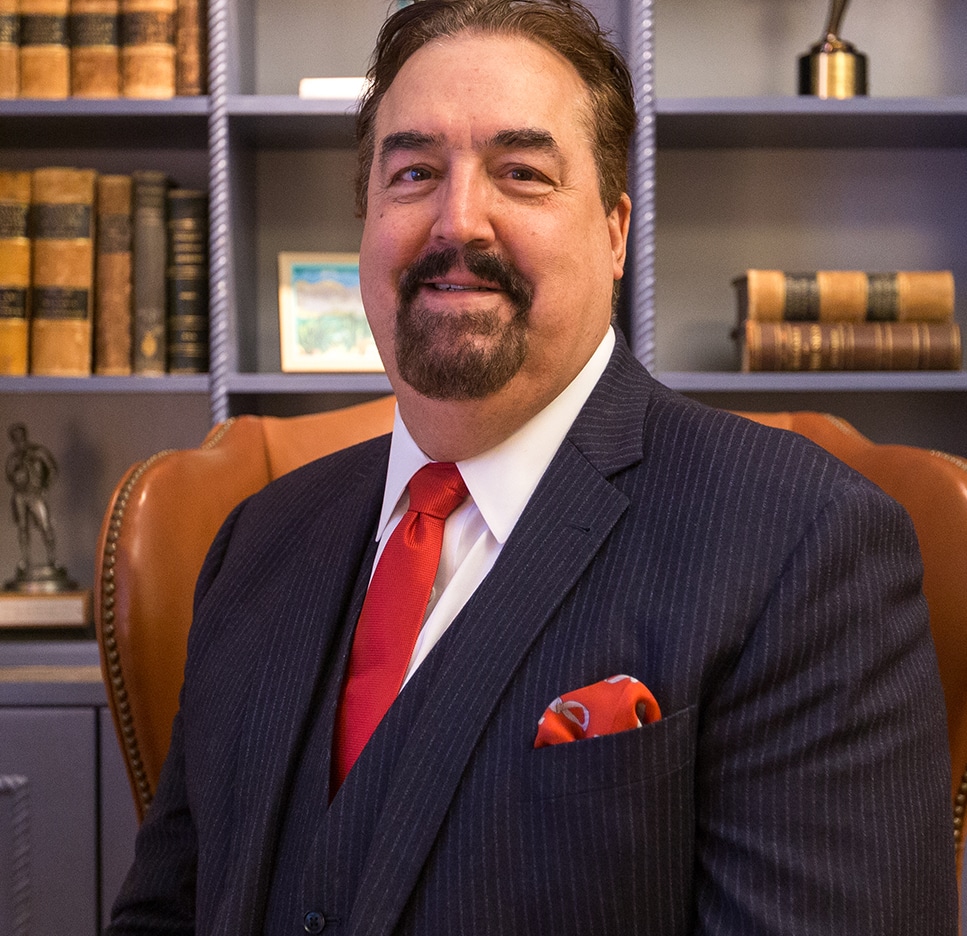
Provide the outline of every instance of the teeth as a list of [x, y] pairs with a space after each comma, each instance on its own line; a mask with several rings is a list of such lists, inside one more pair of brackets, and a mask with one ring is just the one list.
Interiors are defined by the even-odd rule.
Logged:
[[487, 291], [486, 287], [464, 286], [452, 284], [436, 283], [437, 284], [432, 284], [435, 289], [442, 291]]

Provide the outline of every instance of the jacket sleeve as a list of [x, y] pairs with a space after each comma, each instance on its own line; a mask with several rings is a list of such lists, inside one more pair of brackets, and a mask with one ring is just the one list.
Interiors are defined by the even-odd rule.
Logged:
[[696, 896], [698, 934], [857, 934], [956, 935], [957, 908], [945, 710], [920, 582], [922, 570], [915, 533], [905, 512], [873, 486], [852, 478], [837, 482], [829, 501], [788, 556], [733, 668], [711, 689], [702, 716], [698, 750]]
[[[112, 919], [105, 936], [190, 936], [195, 933], [196, 904], [195, 900], [198, 847], [196, 830], [190, 807], [185, 766], [185, 742], [181, 711], [173, 723], [170, 749], [161, 772], [157, 791], [138, 833], [134, 861], [112, 910]], [[220, 568], [240, 508], [236, 508], [218, 534], [207, 556], [196, 587], [195, 607], [204, 595]], [[193, 628], [189, 640], [189, 651], [203, 636]]]

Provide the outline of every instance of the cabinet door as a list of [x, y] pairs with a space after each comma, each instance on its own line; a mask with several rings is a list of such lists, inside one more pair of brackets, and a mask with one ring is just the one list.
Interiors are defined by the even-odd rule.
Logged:
[[0, 819], [6, 826], [0, 834], [0, 880], [0, 932], [20, 936], [62, 936], [66, 931], [77, 936], [94, 936], [98, 926], [96, 851], [96, 711], [92, 708], [58, 708], [0, 707], [0, 779]]
[[100, 756], [101, 916], [102, 929], [109, 922], [111, 909], [134, 857], [134, 843], [137, 831], [137, 822], [133, 799], [123, 759], [109, 710], [103, 707], [99, 710], [100, 728]]

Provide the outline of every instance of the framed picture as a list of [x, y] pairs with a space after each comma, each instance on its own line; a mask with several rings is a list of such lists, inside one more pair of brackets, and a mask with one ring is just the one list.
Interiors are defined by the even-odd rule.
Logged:
[[358, 254], [281, 252], [279, 256], [279, 305], [282, 372], [381, 372], [383, 368], [374, 340], [363, 310], [359, 284]]

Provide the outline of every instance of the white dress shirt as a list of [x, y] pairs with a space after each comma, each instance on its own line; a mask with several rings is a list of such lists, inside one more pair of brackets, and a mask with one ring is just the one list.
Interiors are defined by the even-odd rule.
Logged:
[[[615, 342], [614, 331], [610, 329], [583, 369], [553, 401], [506, 440], [482, 454], [457, 463], [471, 496], [446, 520], [441, 558], [424, 621], [404, 680], [405, 684], [491, 569], [540, 480], [609, 361]], [[408, 507], [407, 484], [415, 472], [430, 460], [413, 440], [401, 418], [397, 406], [382, 510], [377, 531], [377, 563], [388, 538]]]

